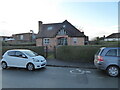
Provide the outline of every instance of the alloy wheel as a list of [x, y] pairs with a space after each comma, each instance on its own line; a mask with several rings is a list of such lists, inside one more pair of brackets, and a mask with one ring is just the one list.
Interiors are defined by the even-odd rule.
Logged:
[[29, 71], [33, 71], [34, 69], [34, 65], [32, 64], [28, 64], [27, 68]]
[[118, 76], [119, 72], [119, 71], [118, 67], [114, 66], [110, 66], [107, 71], [108, 71], [108, 75], [112, 76], [113, 77], [114, 77]]
[[7, 68], [7, 64], [4, 62], [3, 61], [1, 65], [3, 69], [6, 69]]

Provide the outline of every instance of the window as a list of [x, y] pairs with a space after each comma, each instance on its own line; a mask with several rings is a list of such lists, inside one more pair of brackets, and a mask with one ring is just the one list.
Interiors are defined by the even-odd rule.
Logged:
[[23, 40], [23, 37], [25, 36], [21, 35], [20, 36], [20, 40]]
[[52, 30], [54, 28], [50, 26], [50, 27], [47, 28], [47, 30]]
[[118, 56], [120, 56], [120, 49], [118, 49]]
[[49, 38], [45, 38], [44, 40], [44, 44], [49, 44], [50, 43], [50, 39]]
[[66, 35], [67, 34], [65, 30], [63, 29], [61, 29], [58, 33], [58, 35]]
[[22, 57], [22, 55], [24, 55], [22, 52], [18, 51], [16, 51], [16, 56], [18, 57]]
[[77, 42], [77, 38], [73, 38], [73, 43], [76, 44]]
[[106, 55], [107, 56], [117, 56], [117, 49], [112, 49], [108, 51]]
[[63, 25], [63, 28], [67, 27], [65, 26], [67, 25]]
[[39, 55], [35, 52], [31, 51], [23, 51], [25, 54], [31, 57], [34, 57]]
[[15, 56], [15, 51], [12, 51], [8, 52], [8, 55], [11, 56]]
[[58, 45], [67, 45], [67, 38], [58, 38]]

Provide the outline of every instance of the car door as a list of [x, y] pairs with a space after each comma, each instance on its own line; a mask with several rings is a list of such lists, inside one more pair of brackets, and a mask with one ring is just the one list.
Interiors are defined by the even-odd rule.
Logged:
[[118, 49], [118, 64], [120, 68], [120, 49]]
[[15, 66], [14, 63], [16, 58], [15, 53], [15, 51], [9, 51], [7, 55], [7, 57], [5, 57], [7, 61], [8, 66]]
[[15, 62], [15, 65], [18, 67], [26, 67], [26, 65], [28, 61], [28, 59], [26, 55], [20, 51], [16, 51], [16, 58], [17, 58]]
[[105, 55], [104, 60], [105, 58], [106, 66], [112, 65], [113, 64], [114, 65], [118, 65], [118, 58], [117, 53], [117, 49], [109, 49]]

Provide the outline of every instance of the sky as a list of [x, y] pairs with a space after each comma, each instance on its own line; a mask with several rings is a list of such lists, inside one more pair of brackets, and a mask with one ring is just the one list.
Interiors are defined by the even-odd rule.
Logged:
[[0, 36], [10, 36], [13, 34], [30, 32], [30, 30], [32, 30], [36, 33], [38, 33], [38, 21], [42, 21], [44, 23], [42, 24], [51, 23], [57, 23], [62, 22], [65, 20], [67, 20], [72, 24], [79, 29], [83, 29], [81, 30], [84, 31], [85, 35], [89, 36], [90, 39], [92, 39], [99, 36], [100, 37], [104, 35], [107, 36], [113, 33], [117, 33], [118, 31], [118, 0], [0, 0]]

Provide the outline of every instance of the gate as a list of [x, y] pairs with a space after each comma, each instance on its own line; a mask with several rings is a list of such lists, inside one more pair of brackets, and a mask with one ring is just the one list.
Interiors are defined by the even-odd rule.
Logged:
[[54, 46], [53, 49], [49, 49], [48, 46], [44, 46], [44, 54], [45, 58], [50, 59], [56, 59], [56, 48], [58, 47]]

